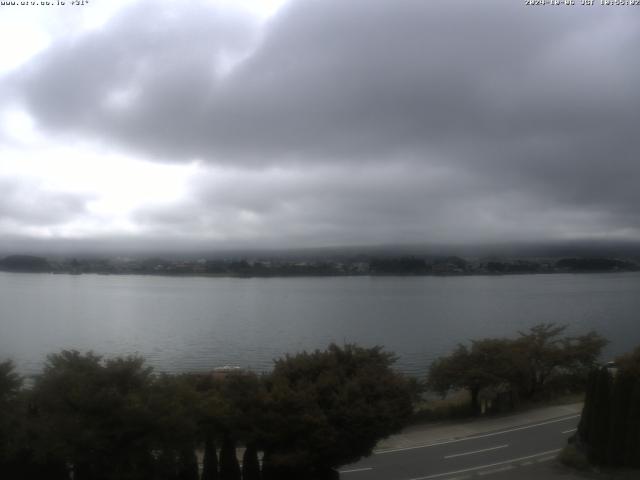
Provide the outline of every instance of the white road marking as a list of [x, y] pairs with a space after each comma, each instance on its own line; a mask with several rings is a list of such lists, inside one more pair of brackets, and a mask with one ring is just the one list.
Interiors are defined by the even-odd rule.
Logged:
[[384, 450], [380, 450], [373, 453], [375, 455], [385, 454], [411, 450], [431, 447], [459, 442], [472, 440], [494, 436], [508, 433], [537, 427], [569, 420], [580, 417], [580, 415], [579, 414], [552, 420], [532, 425], [514, 428], [502, 431], [456, 439], [433, 443], [409, 447], [399, 448]]
[[518, 462], [529, 459], [543, 456], [558, 452], [562, 449], [556, 449], [554, 450], [546, 451], [531, 455], [512, 459], [494, 463], [455, 471], [447, 472], [436, 474], [420, 477], [411, 478], [410, 480], [425, 480], [463, 473], [474, 471], [481, 470], [502, 465]]
[[565, 431], [560, 432], [563, 434], [566, 434], [571, 433], [577, 431], [577, 428], [572, 428], [574, 429], [570, 429]]
[[478, 475], [481, 476], [498, 473], [514, 469], [515, 467], [511, 465], [510, 465], [490, 470], [482, 471], [483, 472], [478, 472]]
[[454, 458], [473, 454], [485, 452], [499, 449], [506, 448], [510, 445], [506, 444], [502, 445], [473, 451], [449, 455], [443, 457], [446, 459]]
[[346, 470], [340, 470], [339, 472], [340, 474], [353, 473], [367, 471], [373, 470], [373, 468], [371, 467], [365, 467], [367, 468], [362, 468]]

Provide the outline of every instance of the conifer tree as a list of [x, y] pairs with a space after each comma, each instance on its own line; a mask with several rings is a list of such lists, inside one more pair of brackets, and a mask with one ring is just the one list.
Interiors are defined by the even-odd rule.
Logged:
[[582, 416], [578, 429], [578, 448], [584, 448], [590, 463], [614, 467], [640, 467], [640, 346], [635, 351], [616, 358], [616, 373], [611, 374], [608, 368], [603, 367], [590, 373]]
[[203, 470], [201, 480], [219, 480], [218, 467], [218, 462], [215, 443], [212, 435], [208, 434], [205, 440], [205, 446], [203, 462]]
[[258, 459], [256, 446], [253, 444], [248, 444], [243, 456], [242, 475], [243, 480], [260, 480], [260, 467]]
[[241, 470], [237, 459], [235, 442], [230, 435], [225, 435], [222, 446], [220, 456], [220, 474], [219, 476], [220, 480], [241, 480]]
[[175, 453], [168, 449], [163, 449], [156, 462], [156, 478], [159, 480], [177, 480], [178, 467]]
[[625, 443], [629, 427], [634, 428], [628, 424], [629, 415], [630, 401], [633, 393], [634, 383], [633, 379], [625, 372], [621, 372], [614, 378], [612, 394], [610, 418], [610, 427], [607, 440], [607, 447], [606, 464], [613, 465], [622, 465], [624, 462], [625, 450], [626, 446]]
[[625, 446], [624, 465], [634, 468], [640, 468], [640, 379], [636, 379], [634, 387], [630, 400], [630, 406], [627, 418], [627, 422], [628, 428], [625, 441]]
[[181, 453], [179, 458], [178, 471], [178, 480], [198, 480], [199, 476], [198, 473], [198, 469], [197, 458], [194, 449], [186, 447]]
[[598, 373], [596, 381], [596, 389], [594, 401], [594, 408], [597, 414], [593, 415], [592, 434], [590, 441], [590, 449], [589, 458], [592, 463], [597, 464], [604, 464], [606, 461], [606, 456], [611, 406], [611, 377], [606, 368], [601, 368]]
[[597, 386], [598, 371], [594, 369], [589, 373], [587, 384], [585, 399], [582, 413], [578, 428], [578, 435], [581, 441], [582, 442], [588, 444], [592, 439], [592, 431], [595, 421], [596, 411], [594, 407], [594, 401], [596, 396]]

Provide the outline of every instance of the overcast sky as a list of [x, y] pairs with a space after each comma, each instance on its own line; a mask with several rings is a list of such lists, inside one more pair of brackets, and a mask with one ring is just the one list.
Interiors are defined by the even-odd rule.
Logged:
[[83, 6], [0, 6], [0, 247], [12, 249], [36, 245], [135, 245], [176, 248], [265, 248], [398, 244], [457, 244], [583, 240], [640, 240], [640, 7], [622, 6], [525, 7], [524, 1], [432, 0], [189, 0], [93, 0]]

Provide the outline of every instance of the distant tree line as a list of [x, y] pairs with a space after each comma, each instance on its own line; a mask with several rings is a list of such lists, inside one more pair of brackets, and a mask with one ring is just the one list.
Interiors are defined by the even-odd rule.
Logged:
[[630, 271], [637, 270], [639, 266], [634, 263], [624, 260], [605, 258], [569, 258], [559, 260], [556, 264], [557, 268], [577, 272], [587, 272], [591, 271], [595, 272], [600, 271]]
[[428, 264], [425, 260], [413, 257], [403, 257], [399, 258], [380, 258], [371, 260], [370, 265], [370, 271], [374, 274], [390, 274], [395, 275], [399, 274], [414, 275], [421, 275], [433, 272], [432, 271], [432, 266]]
[[640, 468], [640, 346], [631, 353], [618, 358], [614, 365], [594, 369], [590, 374], [582, 416], [577, 433], [571, 441], [578, 449], [584, 453], [591, 464], [605, 466]]
[[205, 266], [206, 273], [215, 274], [227, 274], [237, 276], [330, 276], [344, 274], [334, 265], [329, 262], [301, 263], [295, 263], [287, 262], [274, 265], [257, 262], [250, 263], [244, 260], [230, 262], [216, 261], [208, 261]]
[[139, 357], [104, 359], [91, 353], [68, 351], [50, 355], [41, 373], [26, 387], [10, 361], [0, 363], [0, 479], [45, 478], [49, 480], [257, 480], [318, 479], [339, 478], [334, 468], [370, 454], [377, 441], [401, 429], [411, 415], [416, 383], [391, 369], [396, 357], [378, 348], [332, 345], [326, 350], [287, 356], [276, 361], [272, 372], [262, 375], [244, 371], [224, 375], [208, 374], [158, 375]]
[[589, 372], [596, 363], [607, 341], [594, 331], [580, 336], [562, 336], [567, 327], [553, 324], [539, 324], [520, 334], [517, 338], [489, 338], [471, 341], [469, 346], [461, 344], [449, 355], [441, 357], [432, 363], [428, 373], [427, 386], [429, 390], [445, 395], [453, 391], [465, 390], [469, 392], [471, 413], [480, 413], [482, 396], [491, 400], [491, 406], [502, 410], [515, 408], [522, 400], [533, 400], [551, 396], [559, 392], [573, 391], [578, 392], [584, 391]]
[[478, 274], [498, 274], [614, 272], [637, 271], [640, 267], [632, 261], [610, 258], [567, 258], [542, 263], [530, 260], [516, 259], [508, 261], [495, 259], [471, 262], [456, 256], [430, 258], [415, 256], [390, 256], [366, 258], [359, 256], [339, 261], [316, 259], [312, 261], [291, 261], [273, 260], [249, 261], [245, 259], [231, 259], [183, 261], [149, 258], [125, 261], [104, 259], [69, 259], [51, 262], [44, 258], [27, 255], [11, 255], [0, 260], [0, 270], [15, 272], [47, 272], [76, 274], [85, 273], [115, 274], [122, 273], [160, 275], [199, 275], [249, 277], [322, 276], [368, 275], [395, 275], [400, 276]]
[[28, 255], [11, 255], [0, 260], [0, 270], [20, 272], [31, 272], [35, 273], [51, 271], [51, 266], [45, 258]]
[[518, 261], [510, 263], [498, 261], [491, 261], [486, 263], [485, 267], [488, 273], [498, 273], [502, 274], [517, 273], [536, 273], [542, 270], [541, 264], [530, 261]]
[[373, 258], [369, 263], [370, 273], [376, 275], [422, 275], [444, 273], [464, 273], [468, 271], [470, 266], [469, 262], [459, 257], [453, 256], [437, 258], [428, 262], [426, 259], [413, 256], [406, 256], [402, 257], [395, 257]]

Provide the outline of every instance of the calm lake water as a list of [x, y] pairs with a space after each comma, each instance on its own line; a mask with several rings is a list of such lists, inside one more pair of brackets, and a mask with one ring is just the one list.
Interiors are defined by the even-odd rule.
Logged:
[[456, 343], [487, 336], [510, 336], [539, 322], [556, 322], [569, 325], [571, 333], [580, 334], [593, 328], [611, 340], [605, 356], [616, 355], [640, 344], [640, 273], [609, 274], [442, 277], [372, 277], [235, 279], [227, 278], [20, 274], [0, 273], [0, 358], [12, 357], [23, 374], [38, 371], [48, 353], [71, 348], [111, 355], [140, 353], [159, 371], [203, 370], [229, 364], [261, 370], [270, 369], [273, 359], [285, 353], [325, 347], [331, 342], [355, 342], [365, 346], [382, 345], [399, 355], [398, 368], [410, 374], [423, 374], [434, 357], [448, 352]]

